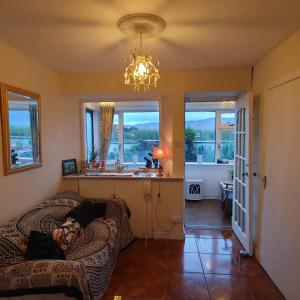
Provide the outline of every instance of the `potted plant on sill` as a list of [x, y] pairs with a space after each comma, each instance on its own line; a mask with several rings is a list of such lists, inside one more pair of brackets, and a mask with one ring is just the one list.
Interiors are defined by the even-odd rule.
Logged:
[[93, 145], [89, 151], [88, 156], [89, 154], [89, 162], [92, 163], [93, 168], [98, 168], [99, 166], [99, 162], [98, 164], [97, 158], [98, 158], [100, 154], [100, 150], [94, 146]]

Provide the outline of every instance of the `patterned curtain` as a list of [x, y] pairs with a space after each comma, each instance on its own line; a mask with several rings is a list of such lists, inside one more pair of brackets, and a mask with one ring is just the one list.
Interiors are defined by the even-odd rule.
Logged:
[[111, 140], [113, 124], [114, 112], [114, 102], [101, 102], [100, 107], [100, 119], [101, 123], [100, 130], [100, 160], [107, 160], [109, 148]]
[[29, 107], [30, 122], [31, 132], [32, 149], [33, 157], [33, 162], [38, 162], [39, 160], [39, 135], [38, 120], [38, 116], [37, 105], [33, 104], [30, 104]]

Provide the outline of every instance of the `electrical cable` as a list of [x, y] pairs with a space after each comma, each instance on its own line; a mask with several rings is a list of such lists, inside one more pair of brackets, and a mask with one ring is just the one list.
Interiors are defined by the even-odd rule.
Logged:
[[170, 233], [172, 231], [176, 224], [172, 224], [172, 225], [169, 229], [165, 229], [163, 225], [162, 226], [158, 218], [158, 211], [157, 213], [158, 208], [158, 204], [159, 204], [161, 200], [160, 195], [160, 181], [159, 179], [158, 186], [159, 190], [158, 191], [158, 195], [156, 200], [155, 213], [155, 218], [156, 222], [160, 228], [161, 229], [166, 233]]

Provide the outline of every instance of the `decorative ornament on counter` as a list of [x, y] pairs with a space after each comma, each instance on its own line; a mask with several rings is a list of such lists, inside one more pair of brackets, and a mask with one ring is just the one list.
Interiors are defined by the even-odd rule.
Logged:
[[151, 160], [146, 157], [144, 157], [144, 159], [146, 162], [145, 168], [151, 169], [152, 168], [152, 164]]

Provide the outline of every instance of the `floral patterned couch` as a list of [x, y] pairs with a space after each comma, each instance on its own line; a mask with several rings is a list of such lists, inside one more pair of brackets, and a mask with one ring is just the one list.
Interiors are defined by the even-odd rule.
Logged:
[[69, 288], [78, 292], [79, 298], [88, 299], [101, 299], [104, 293], [116, 262], [119, 250], [128, 245], [134, 238], [130, 227], [125, 204], [119, 199], [99, 199], [94, 201], [107, 201], [106, 218], [96, 219], [81, 231], [79, 238], [72, 244], [66, 255], [66, 260], [27, 260], [23, 257], [30, 230], [35, 230], [48, 233], [59, 227], [64, 221], [65, 214], [84, 200], [79, 194], [71, 192], [59, 193], [21, 216], [0, 227], [0, 296], [9, 296], [22, 293], [41, 291], [49, 289], [63, 291]]

